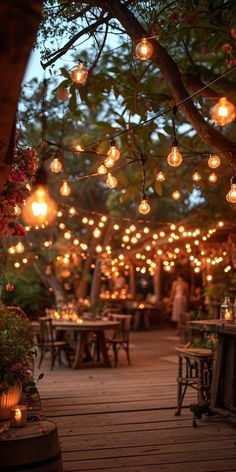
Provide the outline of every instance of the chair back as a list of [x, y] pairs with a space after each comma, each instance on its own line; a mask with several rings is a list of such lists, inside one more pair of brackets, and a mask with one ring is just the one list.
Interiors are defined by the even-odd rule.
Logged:
[[131, 324], [132, 315], [120, 314], [109, 314], [109, 319], [113, 321], [118, 321], [119, 325], [115, 330], [114, 334], [114, 338], [118, 338], [122, 340], [124, 342], [128, 343], [129, 341], [130, 330]]
[[50, 317], [41, 317], [39, 318], [40, 328], [40, 341], [42, 345], [49, 344], [52, 346], [54, 345], [54, 341], [53, 330], [52, 321]]

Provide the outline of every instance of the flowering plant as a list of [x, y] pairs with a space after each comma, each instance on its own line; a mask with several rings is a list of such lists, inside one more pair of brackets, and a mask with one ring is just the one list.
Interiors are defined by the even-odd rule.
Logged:
[[18, 205], [23, 203], [29, 194], [29, 191], [27, 187], [27, 182], [33, 182], [38, 168], [38, 160], [37, 151], [33, 148], [20, 148], [18, 142], [18, 136], [16, 136], [13, 161], [11, 169], [8, 175], [7, 180], [0, 188], [0, 237], [12, 236], [22, 236], [26, 234], [25, 230], [21, 224], [17, 223], [16, 219], [19, 215], [21, 211]]
[[14, 385], [17, 381], [21, 381], [25, 385], [34, 383], [32, 370], [33, 364], [33, 356], [36, 355], [32, 338], [30, 335], [30, 330], [29, 321], [20, 309], [9, 307], [1, 307], [0, 312], [0, 393], [7, 391], [8, 387]]

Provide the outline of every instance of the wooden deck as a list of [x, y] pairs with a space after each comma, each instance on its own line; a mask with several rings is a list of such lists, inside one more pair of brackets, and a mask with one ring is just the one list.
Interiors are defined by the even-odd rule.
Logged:
[[45, 361], [42, 368], [46, 378], [42, 380], [39, 388], [43, 402], [43, 407], [47, 417], [57, 423], [62, 451], [64, 472], [104, 472], [162, 472], [227, 472], [236, 471], [236, 430], [232, 424], [220, 417], [204, 418], [196, 429], [192, 427], [191, 414], [186, 406], [196, 398], [193, 391], [186, 396], [185, 405], [181, 417], [175, 417], [177, 360], [174, 349], [178, 342], [171, 331], [133, 332], [131, 338], [131, 353], [132, 367], [128, 366], [123, 353], [118, 368], [107, 369], [102, 368], [74, 371], [62, 367], [50, 372]]

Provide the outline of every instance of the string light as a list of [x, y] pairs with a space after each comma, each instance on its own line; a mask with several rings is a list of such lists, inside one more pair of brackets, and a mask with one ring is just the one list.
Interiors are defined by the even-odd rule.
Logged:
[[62, 165], [61, 161], [57, 158], [54, 158], [50, 165], [50, 168], [53, 173], [59, 173], [62, 169]]
[[162, 171], [158, 171], [156, 175], [156, 179], [158, 182], [162, 182], [165, 181], [166, 178], [164, 173]]
[[34, 227], [38, 226], [52, 223], [56, 217], [57, 213], [57, 206], [55, 201], [51, 198], [49, 194], [48, 189], [45, 185], [40, 185], [35, 188], [33, 193], [27, 199], [25, 204], [22, 209], [22, 216], [25, 223]]
[[106, 181], [106, 184], [108, 188], [112, 189], [116, 187], [118, 182], [117, 181], [116, 177], [112, 176], [112, 174], [108, 173]]
[[109, 168], [113, 167], [114, 163], [114, 159], [110, 157], [106, 157], [108, 158], [105, 158], [104, 163], [107, 168]]
[[93, 232], [93, 236], [96, 238], [99, 238], [101, 235], [101, 231], [97, 228], [95, 228]]
[[98, 168], [97, 171], [99, 175], [105, 175], [107, 172], [107, 167], [106, 169], [105, 165], [101, 164]]
[[182, 159], [182, 154], [180, 153], [177, 141], [173, 141], [171, 151], [168, 156], [167, 158], [167, 162], [170, 166], [175, 167], [177, 167], [181, 165], [183, 158]]
[[220, 157], [218, 156], [219, 155], [214, 154], [210, 155], [210, 156], [208, 160], [208, 165], [210, 168], [215, 169], [219, 167], [221, 163]]
[[144, 37], [143, 37], [136, 47], [136, 56], [143, 61], [148, 59], [152, 56], [153, 52], [153, 46], [150, 41], [149, 41]]
[[21, 212], [21, 209], [18, 204], [15, 204], [14, 209], [14, 214], [16, 217], [20, 216]]
[[60, 194], [65, 197], [69, 196], [71, 193], [71, 189], [67, 181], [66, 182], [65, 180], [60, 188]]
[[179, 201], [181, 197], [181, 193], [177, 190], [175, 190], [172, 194], [172, 198], [177, 201], [178, 199]]
[[118, 148], [117, 149], [116, 144], [114, 140], [113, 139], [110, 143], [110, 148], [107, 153], [107, 156], [113, 160], [113, 161], [117, 161], [118, 160], [120, 156], [120, 152]]
[[217, 176], [214, 172], [212, 173], [208, 176], [208, 181], [211, 183], [215, 183], [218, 181], [218, 177]]
[[87, 80], [88, 75], [88, 71], [85, 67], [83, 62], [82, 62], [77, 66], [78, 67], [71, 72], [71, 77], [73, 81], [73, 82], [77, 83], [82, 84]]
[[231, 180], [231, 186], [230, 190], [227, 194], [226, 196], [226, 200], [230, 203], [236, 204], [236, 175], [235, 173]]
[[145, 194], [142, 197], [141, 202], [138, 208], [140, 214], [141, 214], [145, 215], [149, 213], [151, 208], [147, 200], [147, 198]]
[[22, 242], [19, 241], [16, 245], [15, 248], [15, 252], [19, 254], [23, 253], [25, 248], [24, 249], [24, 244], [23, 246]]
[[226, 97], [221, 97], [218, 102], [213, 108], [211, 112], [211, 116], [213, 121], [217, 124], [221, 126], [224, 126], [232, 122], [235, 118], [236, 114], [234, 105], [230, 102], [228, 101]]
[[195, 171], [192, 176], [192, 180], [195, 182], [199, 182], [201, 180], [201, 176], [198, 171]]

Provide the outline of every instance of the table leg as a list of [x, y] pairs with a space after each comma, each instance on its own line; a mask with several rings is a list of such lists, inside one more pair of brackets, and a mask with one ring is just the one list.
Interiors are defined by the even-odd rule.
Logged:
[[83, 367], [83, 358], [85, 349], [86, 339], [86, 332], [81, 331], [78, 336], [78, 333], [77, 336], [77, 342], [76, 347], [75, 358], [73, 362], [72, 367], [73, 369], [77, 369]]
[[108, 355], [108, 351], [106, 345], [105, 339], [105, 335], [104, 331], [97, 331], [97, 339], [99, 347], [99, 351], [101, 352], [103, 359], [103, 363], [105, 367], [111, 367], [111, 363]]

